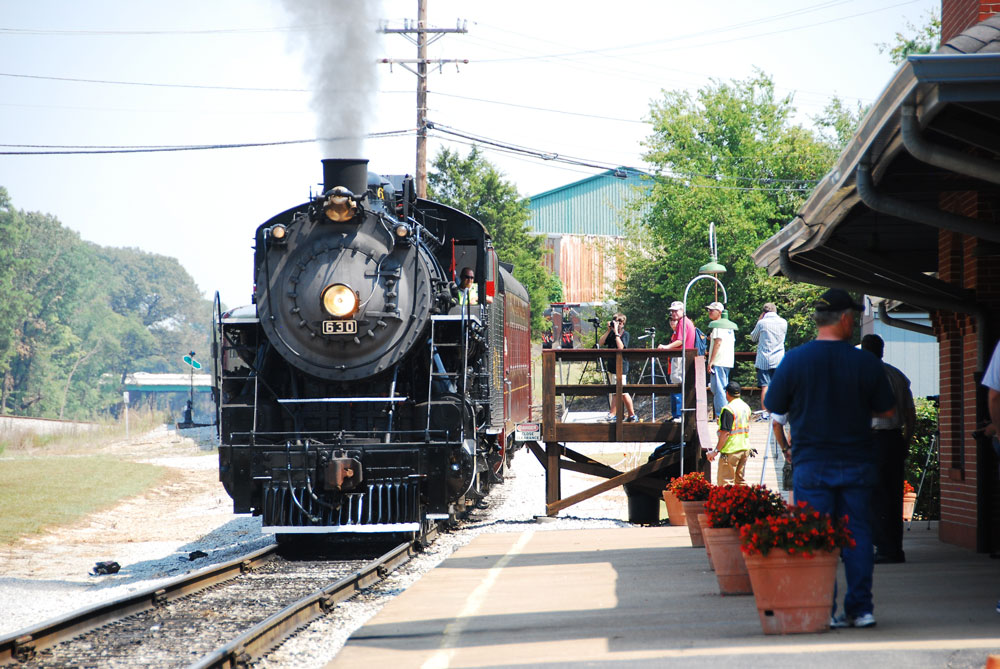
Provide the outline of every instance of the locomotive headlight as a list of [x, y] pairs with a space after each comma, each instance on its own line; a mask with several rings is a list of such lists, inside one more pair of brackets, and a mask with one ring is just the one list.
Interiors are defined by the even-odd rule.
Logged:
[[284, 225], [276, 224], [270, 228], [270, 236], [273, 241], [278, 242], [285, 242], [287, 235], [287, 229]]
[[357, 210], [357, 205], [352, 196], [353, 194], [346, 188], [342, 186], [338, 186], [328, 191], [328, 196], [323, 203], [324, 213], [329, 220], [335, 222], [347, 222], [351, 220], [355, 217]]
[[395, 226], [394, 231], [396, 236], [402, 239], [408, 237], [412, 231], [409, 225], [404, 223], [400, 223]]
[[346, 317], [352, 314], [357, 310], [358, 304], [358, 299], [356, 294], [350, 287], [343, 284], [333, 284], [324, 289], [321, 299], [324, 309], [331, 315], [338, 318]]

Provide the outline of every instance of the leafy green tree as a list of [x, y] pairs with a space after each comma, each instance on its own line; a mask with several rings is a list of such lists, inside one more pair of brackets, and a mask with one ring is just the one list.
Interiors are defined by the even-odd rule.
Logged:
[[[837, 156], [837, 141], [792, 123], [792, 98], [776, 96], [772, 79], [760, 72], [743, 81], [714, 81], [694, 94], [669, 91], [651, 105], [652, 134], [645, 140], [647, 162], [654, 167], [655, 175], [648, 199], [638, 204], [648, 212], [630, 233], [634, 242], [626, 258], [626, 280], [620, 285], [620, 301], [634, 328], [657, 326], [661, 342], [668, 330], [666, 318], [669, 302], [683, 298], [686, 286], [709, 259], [708, 233], [711, 223], [715, 223], [719, 260], [728, 270], [719, 277], [727, 290], [729, 317], [739, 325], [736, 350], [753, 350], [749, 335], [765, 302], [775, 302], [790, 325], [788, 344], [794, 345], [812, 337], [814, 330], [808, 318], [809, 304], [820, 288], [771, 277], [751, 260], [753, 251], [794, 217], [797, 209]], [[704, 305], [716, 298], [715, 283], [705, 280], [692, 285], [688, 298], [688, 313], [703, 330], [707, 327]], [[835, 136], [846, 111], [842, 108], [832, 110], [830, 117]]]
[[869, 108], [859, 102], [854, 108], [849, 107], [840, 97], [835, 96], [825, 107], [821, 114], [812, 118], [817, 130], [824, 141], [838, 150], [843, 150], [853, 136]]
[[914, 54], [926, 54], [935, 52], [940, 48], [941, 32], [941, 20], [937, 13], [932, 10], [927, 15], [925, 24], [918, 27], [907, 21], [906, 26], [907, 34], [896, 32], [894, 42], [877, 44], [880, 53], [888, 53], [891, 63], [899, 65], [906, 61], [908, 56]]
[[[132, 249], [109, 249], [85, 242], [50, 215], [15, 210], [6, 191], [0, 187], [0, 412], [53, 417], [92, 418], [118, 401], [118, 381], [131, 371], [181, 371], [180, 354], [195, 349], [207, 357], [211, 322], [211, 302], [200, 295], [192, 279], [176, 260]], [[115, 383], [101, 383], [106, 375], [112, 375]]]
[[10, 375], [11, 363], [14, 357], [16, 342], [15, 334], [21, 315], [31, 297], [18, 290], [18, 277], [21, 272], [24, 261], [18, 252], [26, 227], [22, 213], [13, 208], [7, 190], [0, 186], [0, 414], [7, 413], [7, 399], [12, 390], [12, 379]]
[[441, 150], [435, 158], [428, 179], [429, 197], [467, 213], [481, 222], [489, 232], [499, 258], [514, 265], [514, 275], [528, 291], [531, 303], [532, 329], [536, 334], [542, 327], [542, 312], [550, 302], [561, 299], [562, 291], [561, 282], [542, 265], [543, 238], [532, 234], [527, 222], [529, 215], [529, 201], [519, 195], [515, 186], [473, 147], [465, 158], [447, 149]]

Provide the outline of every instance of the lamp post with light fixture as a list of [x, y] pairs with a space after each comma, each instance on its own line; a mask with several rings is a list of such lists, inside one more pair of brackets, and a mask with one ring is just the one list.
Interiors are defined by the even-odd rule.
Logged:
[[[685, 420], [685, 413], [697, 408], [688, 409], [685, 405], [686, 393], [686, 356], [684, 342], [686, 333], [682, 331], [681, 336], [682, 345], [681, 350], [682, 355], [681, 372], [681, 405], [680, 428], [680, 472], [682, 476], [685, 472], [684, 464], [685, 434], [684, 430]], [[721, 287], [723, 296], [722, 303], [727, 303], [728, 299], [725, 287], [718, 278], [710, 274], [699, 274], [690, 281], [685, 288], [683, 300], [685, 317], [687, 317], [687, 306], [689, 289], [697, 282], [704, 279], [713, 280], [717, 289]], [[728, 318], [728, 310], [723, 310], [720, 319], [713, 321], [709, 324], [709, 329], [724, 329], [737, 330], [738, 326]]]

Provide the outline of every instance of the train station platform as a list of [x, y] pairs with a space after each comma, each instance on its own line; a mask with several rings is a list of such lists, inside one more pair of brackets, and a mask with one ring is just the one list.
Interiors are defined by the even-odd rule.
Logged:
[[990, 653], [1000, 653], [1000, 616], [993, 610], [1000, 595], [1000, 561], [939, 542], [936, 527], [914, 522], [904, 539], [908, 563], [875, 566], [876, 628], [844, 629], [809, 635], [764, 636], [752, 596], [720, 596], [703, 548], [692, 547], [685, 527], [665, 527], [545, 531], [542, 523], [519, 532], [482, 534], [423, 577], [354, 633], [329, 667], [633, 667], [664, 666], [679, 667], [821, 667], [984, 667]]

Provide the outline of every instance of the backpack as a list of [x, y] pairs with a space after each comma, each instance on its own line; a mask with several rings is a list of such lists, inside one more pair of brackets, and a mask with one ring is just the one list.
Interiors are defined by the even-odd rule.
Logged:
[[703, 331], [696, 327], [695, 330], [695, 344], [696, 354], [699, 356], [704, 356], [707, 354], [708, 344], [708, 338]]

